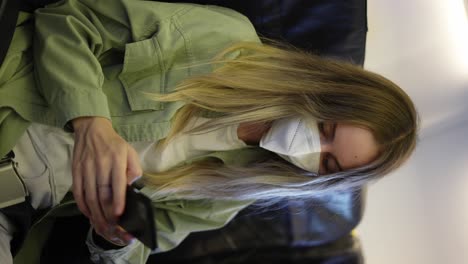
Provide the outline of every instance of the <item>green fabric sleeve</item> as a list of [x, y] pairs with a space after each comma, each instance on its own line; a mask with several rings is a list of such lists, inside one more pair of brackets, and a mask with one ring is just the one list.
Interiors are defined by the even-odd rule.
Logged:
[[[35, 75], [38, 90], [56, 114], [56, 124], [70, 132], [69, 121], [80, 116], [98, 116], [111, 119], [108, 98], [102, 89], [104, 80], [102, 65], [114, 51], [126, 51], [126, 44], [138, 42], [153, 37], [157, 33], [157, 41], [163, 56], [161, 65], [164, 69], [179, 64], [175, 63], [180, 60], [186, 63], [194, 63], [213, 58], [213, 51], [217, 51], [234, 42], [242, 40], [260, 42], [254, 28], [245, 16], [231, 10], [219, 7], [130, 0], [69, 0], [36, 10], [35, 15], [34, 53]], [[184, 57], [180, 57], [181, 53], [173, 51], [182, 44], [188, 53]], [[173, 78], [166, 81], [171, 85], [180, 81]], [[132, 73], [138, 66], [133, 66]], [[196, 69], [190, 74], [197, 74]], [[167, 77], [175, 77], [174, 73]]]
[[57, 123], [64, 127], [67, 122], [77, 117], [84, 116], [100, 116], [110, 119], [107, 99], [101, 88], [104, 78], [99, 60], [110, 49], [124, 49], [125, 43], [130, 42], [130, 35], [127, 18], [121, 1], [94, 1], [93, 5], [86, 3], [91, 1], [68, 0], [68, 1], [37, 10], [35, 16], [34, 54], [35, 74], [38, 88], [51, 107], [57, 114]]
[[160, 202], [154, 203], [156, 219], [158, 247], [160, 251], [168, 251], [175, 247], [179, 244], [192, 232], [211, 230], [220, 228], [227, 224], [238, 212], [254, 201], [198, 201], [174, 200], [172, 201]]

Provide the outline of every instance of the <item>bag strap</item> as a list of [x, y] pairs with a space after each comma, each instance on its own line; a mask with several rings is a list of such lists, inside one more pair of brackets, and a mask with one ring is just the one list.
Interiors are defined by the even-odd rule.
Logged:
[[18, 17], [20, 5], [21, 0], [0, 0], [0, 40], [1, 38], [0, 45], [0, 64], [1, 66], [6, 55], [11, 42], [16, 25], [16, 22]]
[[13, 234], [13, 238], [10, 242], [12, 256], [16, 255], [21, 247], [33, 222], [33, 216], [36, 211], [31, 205], [29, 199], [28, 200], [5, 208], [0, 209], [1, 214], [2, 213], [15, 225], [16, 229], [15, 233]]

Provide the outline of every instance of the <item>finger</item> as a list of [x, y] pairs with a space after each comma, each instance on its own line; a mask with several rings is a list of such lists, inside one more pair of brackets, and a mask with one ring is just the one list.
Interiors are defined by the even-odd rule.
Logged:
[[99, 201], [101, 209], [104, 215], [105, 219], [108, 224], [114, 224], [118, 221], [114, 214], [113, 210], [113, 206], [112, 202], [113, 202], [112, 186], [109, 184], [98, 184], [97, 188], [98, 188], [97, 192], [98, 192]]
[[124, 240], [127, 244], [131, 242], [134, 238], [135, 239], [133, 236], [121, 227], [120, 226], [116, 226], [116, 232], [117, 236], [118, 236]]
[[125, 246], [128, 245], [131, 240], [132, 239], [127, 239], [127, 236], [119, 230], [117, 225], [112, 225], [114, 226], [110, 226], [105, 235], [100, 235], [102, 236], [109, 241], [115, 244], [117, 244], [121, 246]]
[[93, 228], [95, 233], [109, 241], [111, 241], [112, 238], [116, 236], [114, 234], [115, 232], [116, 231], [111, 228], [106, 229], [103, 233], [103, 230], [98, 230], [98, 228], [96, 228], [96, 225], [91, 219], [90, 223], [92, 227]]
[[127, 157], [125, 156], [123, 160], [116, 160], [114, 161], [111, 173], [112, 173], [112, 187], [113, 195], [114, 213], [116, 217], [120, 216], [123, 212], [125, 207], [125, 194], [127, 186], [126, 181], [126, 170], [127, 164], [126, 166]]
[[96, 180], [97, 182], [97, 190], [99, 201], [100, 208], [103, 213], [105, 220], [108, 224], [114, 224], [118, 221], [114, 214], [113, 209], [113, 194], [111, 178], [110, 171], [108, 170], [112, 170], [110, 162], [105, 160], [101, 160], [98, 166], [97, 172], [99, 176]]
[[76, 144], [74, 147], [74, 151], [72, 165], [72, 187], [73, 195], [78, 207], [83, 214], [88, 218], [90, 218], [90, 211], [85, 202], [85, 196], [83, 187], [83, 183], [82, 170], [81, 165], [79, 161], [79, 155], [80, 149]]
[[73, 178], [72, 187], [73, 195], [78, 207], [83, 214], [87, 217], [89, 218], [90, 214], [88, 209], [84, 201], [84, 191], [82, 185], [83, 182], [80, 174], [80, 170], [78, 169], [73, 169], [72, 172], [72, 180]]
[[123, 246], [130, 244], [135, 238], [130, 234], [128, 233], [122, 228], [116, 225], [109, 226], [109, 227], [105, 232], [101, 232], [97, 230], [94, 223], [90, 219], [90, 224], [94, 229], [97, 234], [109, 241], [115, 244], [117, 244]]
[[118, 245], [119, 246], [124, 247], [128, 245], [128, 243], [127, 243], [122, 239], [119, 237], [111, 237], [109, 240], [114, 244]]
[[87, 205], [91, 212], [91, 218], [95, 225], [97, 231], [104, 234], [107, 228], [105, 218], [101, 209], [98, 198], [96, 182], [96, 178], [95, 174], [97, 173], [94, 164], [95, 163], [91, 161], [87, 161], [85, 164], [84, 172], [85, 176], [84, 178], [83, 176], [85, 189], [86, 190], [85, 195], [86, 195], [85, 200]]
[[136, 180], [142, 176], [143, 172], [141, 167], [139, 158], [137, 153], [134, 149], [133, 147], [128, 144], [127, 168], [127, 180], [128, 184], [131, 184]]

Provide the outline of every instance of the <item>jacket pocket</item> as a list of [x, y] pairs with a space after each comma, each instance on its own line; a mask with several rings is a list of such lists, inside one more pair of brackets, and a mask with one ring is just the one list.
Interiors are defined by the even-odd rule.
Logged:
[[126, 43], [124, 62], [123, 68], [119, 78], [123, 85], [130, 107], [132, 111], [153, 110], [163, 110], [163, 103], [148, 99], [143, 92], [152, 93], [165, 93], [165, 70], [163, 62], [161, 49], [155, 35], [152, 38], [127, 44]]

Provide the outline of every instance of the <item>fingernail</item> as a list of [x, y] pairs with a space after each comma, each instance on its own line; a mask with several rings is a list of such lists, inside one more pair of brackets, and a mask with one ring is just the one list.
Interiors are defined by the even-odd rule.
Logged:
[[126, 242], [121, 239], [117, 237], [112, 237], [114, 238], [109, 239], [115, 243], [123, 245], [126, 244], [124, 243]]

